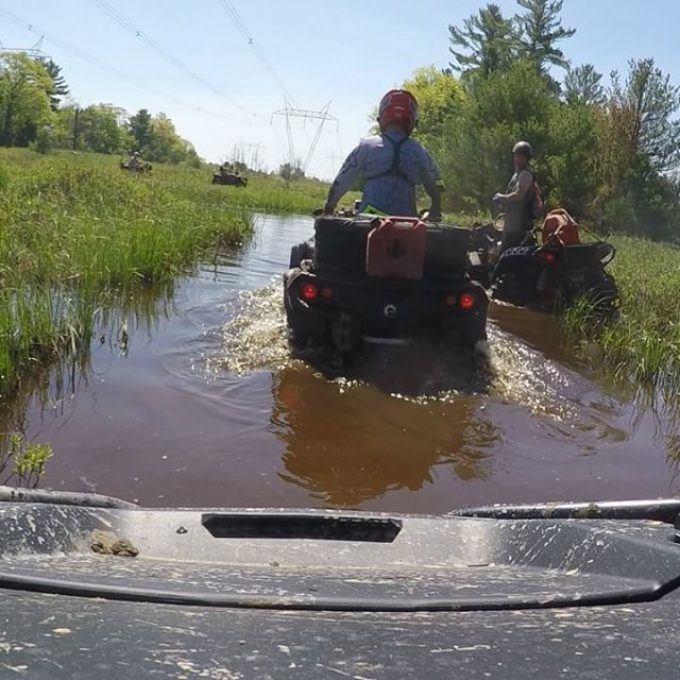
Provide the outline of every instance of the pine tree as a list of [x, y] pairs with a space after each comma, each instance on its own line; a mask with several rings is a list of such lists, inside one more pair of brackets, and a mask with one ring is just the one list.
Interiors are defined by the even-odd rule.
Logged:
[[65, 79], [61, 74], [61, 67], [55, 63], [52, 59], [40, 59], [39, 61], [42, 63], [52, 80], [52, 87], [47, 91], [50, 99], [50, 105], [53, 111], [56, 111], [61, 101], [61, 98], [69, 94], [69, 89]]
[[565, 100], [571, 104], [583, 104], [587, 105], [603, 103], [605, 96], [604, 88], [601, 84], [602, 74], [598, 73], [592, 64], [586, 64], [575, 68], [568, 70], [564, 83], [564, 92]]
[[564, 0], [518, 0], [518, 4], [527, 11], [517, 16], [516, 21], [521, 33], [520, 42], [520, 56], [529, 58], [541, 72], [546, 72], [547, 67], [552, 65], [568, 69], [569, 63], [561, 49], [557, 47], [557, 43], [574, 35], [576, 30], [563, 27], [560, 16]]
[[462, 28], [449, 26], [451, 44], [449, 50], [456, 61], [449, 63], [452, 69], [464, 74], [477, 73], [485, 76], [509, 66], [514, 56], [517, 38], [512, 20], [505, 18], [497, 4], [490, 3], [476, 14], [464, 20]]

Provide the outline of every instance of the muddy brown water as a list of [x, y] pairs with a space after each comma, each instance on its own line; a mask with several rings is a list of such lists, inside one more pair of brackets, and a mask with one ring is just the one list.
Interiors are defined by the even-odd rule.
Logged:
[[55, 452], [42, 486], [110, 494], [152, 506], [216, 506], [345, 507], [411, 512], [444, 512], [459, 507], [486, 503], [655, 497], [678, 491], [676, 458], [679, 447], [674, 425], [651, 409], [643, 409], [584, 370], [561, 344], [553, 319], [508, 307], [495, 307], [491, 315], [487, 361], [438, 354], [428, 347], [377, 350], [347, 377], [330, 380], [289, 353], [282, 307], [280, 274], [287, 265], [290, 246], [312, 234], [312, 221], [305, 218], [258, 217], [253, 240], [239, 253], [227, 254], [200, 268], [195, 276], [178, 281], [173, 298], [150, 318], [129, 316], [127, 347], [109, 341], [93, 346], [91, 366], [74, 390], [46, 404], [34, 397], [25, 415], [28, 438], [51, 443]]

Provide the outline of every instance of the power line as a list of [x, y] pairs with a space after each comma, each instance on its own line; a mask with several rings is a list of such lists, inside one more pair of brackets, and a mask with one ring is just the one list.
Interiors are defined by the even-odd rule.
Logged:
[[254, 52], [258, 60], [279, 86], [287, 100], [294, 102], [293, 98], [280, 77], [278, 73], [270, 61], [261, 50], [248, 27], [236, 9], [231, 0], [217, 0], [223, 8], [234, 24], [237, 30]]
[[181, 61], [167, 51], [158, 43], [133, 24], [105, 0], [91, 0], [91, 2], [110, 18], [141, 41], [176, 68], [218, 96], [224, 99], [232, 105], [246, 113], [255, 117], [256, 114], [225, 94], [202, 77], [193, 71]]
[[209, 116], [233, 122], [246, 122], [244, 121], [236, 121], [231, 117], [204, 109], [140, 81], [134, 78], [90, 54], [40, 29], [33, 24], [4, 9], [0, 8], [0, 15], [32, 33], [39, 34], [59, 48], [74, 55], [80, 59], [114, 76], [131, 83], [148, 93], [149, 92], [182, 106]]

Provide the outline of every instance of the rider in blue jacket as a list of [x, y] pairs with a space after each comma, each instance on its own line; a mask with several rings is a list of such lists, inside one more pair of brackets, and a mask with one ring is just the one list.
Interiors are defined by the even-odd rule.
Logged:
[[441, 217], [441, 195], [442, 183], [439, 169], [427, 150], [410, 136], [417, 122], [418, 106], [415, 97], [405, 90], [390, 90], [380, 102], [378, 119], [380, 134], [363, 139], [347, 158], [331, 186], [323, 213], [331, 214], [344, 194], [354, 188], [361, 188], [363, 193], [358, 212], [404, 216], [417, 216], [416, 195], [416, 186], [422, 183], [431, 200], [429, 215], [430, 221], [439, 221]]

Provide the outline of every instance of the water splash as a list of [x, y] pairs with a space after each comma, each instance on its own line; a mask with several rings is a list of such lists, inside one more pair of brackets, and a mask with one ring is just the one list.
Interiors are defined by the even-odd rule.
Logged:
[[567, 395], [571, 386], [571, 380], [567, 371], [557, 363], [547, 359], [542, 353], [527, 346], [514, 336], [490, 323], [489, 332], [490, 361], [493, 368], [492, 395], [504, 402], [525, 406], [534, 414], [545, 415], [563, 422], [576, 419], [578, 415], [578, 407]]
[[279, 371], [293, 362], [288, 345], [288, 335], [283, 306], [280, 282], [278, 280], [263, 288], [239, 292], [235, 299], [224, 306], [229, 319], [221, 329], [221, 346], [219, 354], [209, 359], [208, 366], [212, 369], [222, 369], [240, 376], [261, 369]]
[[[525, 407], [534, 414], [547, 416], [560, 422], [576, 421], [579, 406], [567, 396], [571, 382], [567, 371], [557, 363], [546, 359], [540, 351], [531, 348], [513, 335], [502, 330], [491, 321], [489, 325], [489, 340], [477, 348], [473, 360], [470, 353], [457, 356], [425, 349], [380, 348], [360, 369], [352, 368], [344, 375], [329, 379], [341, 395], [364, 387], [368, 384], [376, 385], [388, 396], [418, 404], [451, 403], [470, 395], [486, 395], [496, 400]], [[221, 329], [221, 347], [219, 353], [207, 361], [210, 369], [242, 375], [258, 370], [279, 371], [300, 361], [291, 355], [283, 306], [280, 281], [276, 280], [266, 287], [239, 293], [224, 309], [230, 318]], [[319, 379], [327, 379], [319, 372]]]

